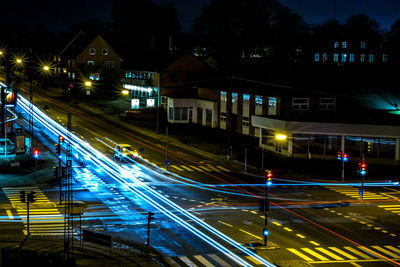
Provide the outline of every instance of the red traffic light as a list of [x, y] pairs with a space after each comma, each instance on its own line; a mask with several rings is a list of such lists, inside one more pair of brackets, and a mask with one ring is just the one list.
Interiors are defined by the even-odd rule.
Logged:
[[59, 144], [63, 144], [64, 139], [63, 136], [60, 135], [59, 138]]
[[35, 157], [37, 159], [39, 156], [39, 150], [38, 149], [34, 149], [33, 152], [34, 159]]
[[362, 163], [361, 166], [361, 168], [366, 168], [366, 164], [364, 163]]

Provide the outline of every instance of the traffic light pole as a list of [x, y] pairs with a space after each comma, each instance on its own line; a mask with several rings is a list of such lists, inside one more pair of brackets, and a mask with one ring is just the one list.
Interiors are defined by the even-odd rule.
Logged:
[[29, 207], [30, 201], [29, 192], [27, 195], [27, 202], [26, 200], [27, 208], [27, 233], [28, 237], [30, 235], [29, 222]]
[[148, 217], [147, 234], [147, 240], [146, 247], [147, 253], [147, 257], [149, 257], [150, 253], [150, 225], [151, 221], [153, 218], [154, 213], [150, 212], [148, 212]]
[[58, 142], [58, 174], [59, 190], [59, 203], [61, 206], [62, 202], [62, 174], [61, 167], [62, 169], [61, 163], [62, 165], [61, 158], [61, 148], [60, 139], [59, 137]]
[[344, 183], [344, 178], [345, 170], [345, 166], [343, 158], [342, 159], [342, 183]]
[[[264, 230], [268, 230], [268, 225], [269, 207], [268, 190], [269, 186], [268, 185], [268, 181], [267, 179], [265, 186], [265, 190], [264, 207], [264, 218], [265, 216], [264, 225]], [[264, 246], [267, 246], [267, 235], [264, 234]]]

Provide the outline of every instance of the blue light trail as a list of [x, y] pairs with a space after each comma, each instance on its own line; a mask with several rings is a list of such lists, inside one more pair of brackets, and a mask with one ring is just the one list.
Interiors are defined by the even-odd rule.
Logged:
[[[189, 212], [183, 209], [138, 179], [139, 175], [143, 174], [139, 171], [128, 171], [116, 163], [88, 144], [53, 120], [35, 106], [33, 106], [33, 117], [36, 121], [47, 129], [56, 139], [59, 135], [66, 136], [66, 141], [71, 143], [72, 147], [76, 151], [86, 159], [93, 165], [100, 169], [133, 193], [174, 221], [237, 263], [242, 266], [251, 266], [245, 261], [226, 247], [208, 235], [211, 234], [223, 241], [227, 244], [240, 251], [245, 255], [250, 256], [267, 266], [275, 266], [253, 252], [206, 223]], [[24, 112], [30, 114], [29, 102], [20, 95], [17, 101], [17, 108], [21, 108]], [[189, 224], [186, 220], [193, 221], [194, 225]], [[183, 219], [175, 214], [185, 217]], [[136, 186], [131, 186], [132, 182]], [[172, 208], [172, 211], [166, 208]]]

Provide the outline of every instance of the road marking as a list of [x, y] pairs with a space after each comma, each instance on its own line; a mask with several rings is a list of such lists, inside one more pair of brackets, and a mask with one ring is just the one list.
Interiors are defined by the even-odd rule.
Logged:
[[178, 258], [183, 261], [185, 263], [190, 267], [197, 267], [197, 265], [191, 261], [186, 256], [182, 256]]
[[238, 229], [241, 231], [247, 234], [260, 240], [263, 240], [263, 238], [260, 238], [260, 237], [246, 231], [241, 229]]
[[383, 193], [379, 193], [381, 194], [388, 197], [395, 199], [398, 199], [398, 197], [395, 197], [388, 194]]
[[353, 253], [363, 258], [369, 260], [367, 259], [372, 259], [371, 257], [351, 247], [343, 247], [347, 250], [348, 250]]
[[186, 170], [192, 172], [194, 171], [188, 167], [184, 165], [181, 165], [179, 166]]
[[306, 237], [300, 234], [297, 234], [295, 235], [301, 238], [306, 238]]
[[217, 172], [221, 171], [220, 170], [210, 164], [207, 164], [208, 168], [209, 168], [214, 171]]
[[212, 171], [208, 168], [204, 166], [199, 165], [198, 167], [208, 172], [210, 172]]
[[208, 256], [214, 260], [219, 264], [222, 266], [232, 266], [226, 262], [216, 255], [214, 254], [208, 254]]
[[314, 248], [317, 250], [323, 253], [324, 253], [329, 256], [335, 259], [336, 260], [344, 260], [343, 258], [338, 256], [331, 252], [323, 248], [319, 247], [316, 247], [318, 248]]
[[400, 250], [392, 246], [384, 246], [387, 248], [394, 251], [395, 252], [400, 254]]
[[287, 250], [288, 250], [294, 254], [309, 262], [313, 261], [313, 259], [309, 257], [297, 250], [293, 248], [287, 248]]
[[400, 256], [393, 253], [389, 251], [378, 246], [371, 246], [371, 247], [384, 253], [393, 258], [398, 258], [396, 259], [400, 258]]
[[285, 227], [282, 229], [285, 229], [287, 231], [292, 232], [293, 230], [289, 228]]
[[12, 219], [13, 221], [14, 217], [11, 212], [10, 210], [6, 210], [7, 216], [8, 214], [9, 219]]
[[204, 171], [200, 169], [195, 166], [191, 165], [190, 164], [191, 169], [192, 167], [193, 169], [198, 171], [202, 172]]
[[309, 241], [310, 243], [316, 246], [320, 246], [320, 244], [314, 241]]
[[170, 166], [179, 171], [185, 171], [183, 169], [175, 165], [170, 165]]
[[246, 256], [246, 259], [250, 260], [252, 262], [257, 265], [263, 265], [263, 263], [259, 261], [252, 256]]
[[351, 260], [357, 260], [357, 258], [340, 249], [335, 247], [330, 247], [328, 248], [342, 255], [343, 256], [344, 256]]
[[207, 259], [200, 255], [195, 255], [194, 258], [195, 258], [204, 265], [207, 266], [216, 266], [214, 265], [207, 260]]
[[220, 223], [230, 227], [233, 227], [233, 225], [226, 223], [222, 221], [217, 221]]
[[169, 265], [173, 267], [177, 267], [181, 266], [177, 263], [171, 258], [167, 257], [168, 258], [164, 258]]
[[230, 172], [231, 171], [221, 166], [215, 166], [218, 168], [226, 172]]
[[316, 252], [315, 252], [312, 250], [308, 248], [300, 248], [304, 251], [312, 255], [320, 260], [325, 261], [329, 261], [329, 259]]
[[356, 267], [362, 267], [362, 266], [354, 262], [348, 262], [351, 264]]
[[278, 226], [283, 226], [281, 224], [275, 221], [272, 222], [272, 223]]

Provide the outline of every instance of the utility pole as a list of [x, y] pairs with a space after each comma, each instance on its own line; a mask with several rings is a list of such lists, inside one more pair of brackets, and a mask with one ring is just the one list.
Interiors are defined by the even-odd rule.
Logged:
[[247, 147], [245, 147], [245, 158], [244, 171], [247, 172]]
[[68, 113], [67, 130], [68, 128], [68, 139], [66, 153], [66, 175], [64, 184], [65, 184], [64, 204], [65, 206], [64, 229], [64, 251], [66, 260], [71, 260], [73, 255], [73, 218], [72, 214], [73, 210], [73, 187], [72, 164], [72, 155], [71, 132], [71, 124], [72, 126], [71, 117], [71, 113]]

